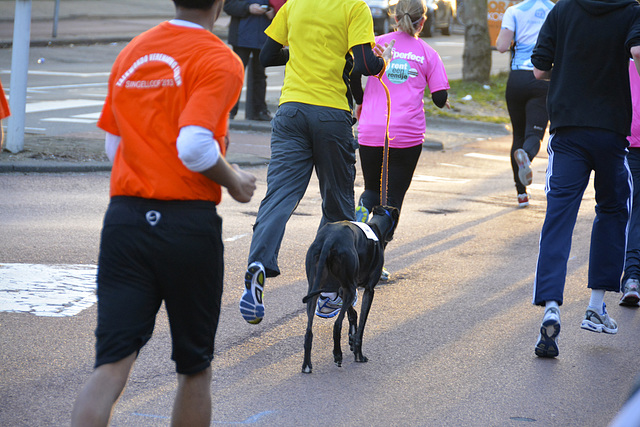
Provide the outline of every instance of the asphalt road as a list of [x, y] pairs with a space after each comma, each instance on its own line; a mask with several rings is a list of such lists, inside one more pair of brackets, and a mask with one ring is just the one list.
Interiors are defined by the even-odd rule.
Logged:
[[[443, 151], [424, 151], [405, 203], [395, 240], [388, 245], [386, 264], [394, 280], [378, 288], [362, 346], [369, 363], [354, 363], [343, 335], [345, 362], [340, 369], [333, 364], [331, 353], [332, 321], [315, 321], [312, 375], [300, 373], [306, 317], [301, 299], [306, 292], [304, 255], [319, 223], [320, 199], [315, 179], [288, 225], [280, 256], [282, 276], [266, 281], [266, 318], [260, 325], [247, 325], [237, 310], [253, 221], [265, 188], [266, 167], [252, 167], [260, 185], [251, 203], [238, 205], [227, 196], [219, 208], [224, 220], [225, 258], [225, 290], [214, 364], [213, 423], [276, 426], [324, 425], [367, 426], [409, 425], [424, 426], [604, 426], [617, 414], [638, 371], [635, 361], [640, 323], [637, 310], [617, 306], [615, 295], [606, 295], [611, 315], [621, 324], [617, 336], [589, 333], [578, 328], [590, 295], [586, 288], [589, 236], [593, 214], [593, 189], [587, 191], [577, 224], [568, 272], [559, 358], [542, 361], [532, 353], [543, 311], [530, 304], [538, 238], [545, 210], [543, 190], [546, 155], [535, 158], [531, 207], [517, 209], [508, 158], [509, 137], [499, 137], [461, 143]], [[107, 203], [108, 173], [85, 174], [5, 174], [0, 176], [0, 308], [0, 425], [67, 425], [74, 397], [91, 371], [96, 310], [91, 300], [91, 276], [94, 272], [102, 216]], [[140, 355], [130, 382], [114, 412], [113, 426], [168, 426], [175, 383], [167, 321], [162, 310], [152, 340]], [[65, 270], [63, 276], [42, 285], [43, 273], [8, 281], [10, 268], [31, 263], [35, 272], [44, 265]], [[357, 175], [356, 196], [362, 191], [361, 174]]]

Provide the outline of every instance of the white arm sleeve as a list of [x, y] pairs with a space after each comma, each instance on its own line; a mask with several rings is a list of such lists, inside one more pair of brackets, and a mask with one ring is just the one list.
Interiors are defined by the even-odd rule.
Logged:
[[115, 135], [107, 132], [105, 138], [105, 151], [108, 158], [113, 163], [117, 149], [121, 140], [121, 137]]
[[185, 166], [192, 171], [197, 172], [201, 172], [210, 168], [215, 165], [220, 157], [220, 148], [211, 131], [203, 127], [191, 125], [193, 126], [186, 126], [181, 128], [176, 143], [179, 157]]

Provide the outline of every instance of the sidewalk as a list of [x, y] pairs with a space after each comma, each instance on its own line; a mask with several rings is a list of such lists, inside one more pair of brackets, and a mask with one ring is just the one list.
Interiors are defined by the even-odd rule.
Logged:
[[[135, 36], [161, 22], [173, 18], [175, 11], [172, 0], [60, 0], [56, 37], [53, 37], [54, 25], [55, 0], [36, 0], [31, 2], [31, 46], [78, 43], [85, 44], [129, 41]], [[0, 0], [0, 49], [12, 46], [16, 0]], [[223, 13], [215, 24], [214, 33], [226, 41], [229, 17]]]

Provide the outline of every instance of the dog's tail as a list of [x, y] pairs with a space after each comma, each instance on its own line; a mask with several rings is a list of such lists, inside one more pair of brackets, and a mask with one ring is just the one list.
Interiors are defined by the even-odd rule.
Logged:
[[320, 289], [321, 283], [321, 279], [328, 260], [331, 255], [332, 243], [333, 245], [332, 238], [324, 241], [316, 260], [316, 252], [309, 255], [314, 259], [311, 260], [315, 263], [316, 267], [314, 282], [307, 295], [301, 300], [306, 304], [311, 299], [318, 295], [323, 291]]

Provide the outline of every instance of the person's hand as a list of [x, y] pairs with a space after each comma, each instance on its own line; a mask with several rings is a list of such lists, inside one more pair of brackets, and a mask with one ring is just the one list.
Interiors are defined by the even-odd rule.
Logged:
[[228, 187], [229, 194], [237, 201], [242, 203], [246, 203], [250, 201], [256, 188], [256, 177], [252, 174], [241, 170], [237, 164], [233, 164], [232, 167], [236, 173], [237, 177], [236, 185], [232, 187]]
[[266, 12], [266, 16], [269, 20], [273, 20], [273, 19], [275, 16], [276, 12], [274, 8], [273, 7], [269, 7]]
[[356, 104], [355, 115], [357, 120], [360, 120], [361, 113], [362, 111], [362, 104]]
[[395, 43], [395, 39], [394, 39], [389, 43], [385, 43], [384, 47], [378, 44], [374, 45], [373, 51], [377, 56], [382, 57], [385, 61], [385, 63], [389, 63], [392, 57], [392, 55], [393, 47]]
[[267, 9], [262, 8], [260, 4], [256, 3], [252, 3], [249, 7], [249, 12], [254, 15], [262, 15], [266, 13], [267, 11]]

